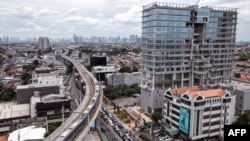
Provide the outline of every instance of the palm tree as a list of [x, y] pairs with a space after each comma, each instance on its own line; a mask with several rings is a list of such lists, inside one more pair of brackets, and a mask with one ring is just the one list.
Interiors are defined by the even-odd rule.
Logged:
[[159, 112], [153, 112], [155, 113], [151, 114], [150, 118], [153, 122], [151, 126], [151, 134], [153, 139], [153, 131], [155, 126], [158, 127], [160, 126], [160, 121], [161, 121], [163, 117], [161, 113]]

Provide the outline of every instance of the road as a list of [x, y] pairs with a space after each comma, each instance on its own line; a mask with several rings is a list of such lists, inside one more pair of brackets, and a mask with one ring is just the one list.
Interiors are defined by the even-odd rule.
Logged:
[[80, 102], [81, 104], [82, 97], [83, 97], [80, 90], [76, 87], [75, 82], [75, 77], [73, 73], [71, 76], [70, 83], [71, 89], [77, 101], [78, 106]]
[[105, 135], [108, 141], [111, 141], [115, 139], [116, 137], [117, 139], [117, 141], [123, 140], [115, 133], [115, 131], [107, 124], [98, 116], [96, 119], [96, 125], [103, 128], [105, 131], [106, 132], [103, 132]]

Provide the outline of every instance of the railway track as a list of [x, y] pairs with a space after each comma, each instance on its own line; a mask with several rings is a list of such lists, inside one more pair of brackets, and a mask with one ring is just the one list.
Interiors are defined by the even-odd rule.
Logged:
[[81, 112], [82, 113], [87, 109], [88, 105], [90, 105], [92, 98], [94, 94], [94, 89], [95, 89], [92, 83], [91, 84], [92, 79], [90, 76], [89, 72], [77, 61], [65, 55], [62, 55], [63, 58], [69, 61], [75, 66], [85, 83], [86, 87], [86, 89], [84, 97], [82, 101], [78, 107], [73, 113], [65, 122], [61, 124], [61, 126], [57, 128], [54, 132], [45, 139], [45, 141], [53, 141], [57, 138], [70, 126], [81, 116]]

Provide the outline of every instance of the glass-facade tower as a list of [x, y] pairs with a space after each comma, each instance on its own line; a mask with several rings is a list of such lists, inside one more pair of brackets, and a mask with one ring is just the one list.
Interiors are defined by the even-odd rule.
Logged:
[[161, 3], [154, 3], [143, 6], [142, 19], [142, 73], [141, 84], [142, 92], [141, 105], [143, 110], [148, 113], [161, 109], [161, 104], [156, 104], [163, 102], [163, 97], [155, 95], [161, 91], [170, 87], [173, 88], [177, 88], [196, 85], [205, 88], [213, 88], [226, 81], [231, 79], [232, 67], [233, 63], [237, 18], [237, 10], [233, 8], [215, 7], [192, 5]]

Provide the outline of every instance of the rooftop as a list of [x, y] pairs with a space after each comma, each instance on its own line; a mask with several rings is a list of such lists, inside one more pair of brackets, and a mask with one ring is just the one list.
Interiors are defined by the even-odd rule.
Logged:
[[227, 87], [229, 87], [241, 90], [245, 91], [250, 90], [250, 83], [245, 82], [237, 81], [232, 80], [231, 83], [223, 84], [222, 85], [222, 86]]
[[46, 87], [57, 86], [59, 85], [53, 84], [55, 85], [47, 84], [31, 84], [27, 85], [19, 85], [18, 84], [17, 89], [22, 89], [35, 88]]
[[203, 6], [195, 5], [183, 4], [173, 3], [159, 2], [156, 2], [146, 5], [143, 6], [143, 10], [144, 10], [157, 7], [162, 7], [177, 8], [191, 9], [195, 8], [199, 8], [208, 9], [216, 11], [224, 11], [237, 12], [237, 8], [224, 7], [212, 6]]
[[15, 105], [12, 103], [2, 103], [4, 104], [0, 104], [0, 120], [9, 119], [23, 117], [30, 116], [30, 104], [23, 104]]
[[[8, 140], [9, 141], [27, 140], [42, 140], [45, 138], [43, 137], [46, 131], [46, 129], [44, 128], [32, 126], [29, 126], [18, 130], [16, 130], [11, 133], [10, 134]], [[17, 138], [20, 137], [20, 139]]]
[[170, 90], [171, 94], [175, 95], [178, 94], [182, 94], [186, 92], [187, 91], [192, 92], [200, 90], [199, 89], [199, 87], [198, 86], [195, 86], [191, 87], [185, 87], [181, 88], [173, 89]]
[[221, 88], [217, 89], [215, 89], [201, 90], [198, 86], [195, 86], [191, 87], [186, 87], [175, 89], [171, 89], [170, 92], [172, 95], [180, 95], [185, 93], [186, 94], [191, 98], [193, 99], [199, 95], [204, 97], [205, 98], [220, 97], [224, 95], [225, 94], [224, 90], [220, 89]]
[[224, 90], [220, 89], [210, 89], [212, 90], [207, 90], [192, 92], [188, 94], [193, 100], [196, 96], [200, 95], [206, 98], [216, 97], [220, 97], [224, 95], [224, 93], [225, 95]]

